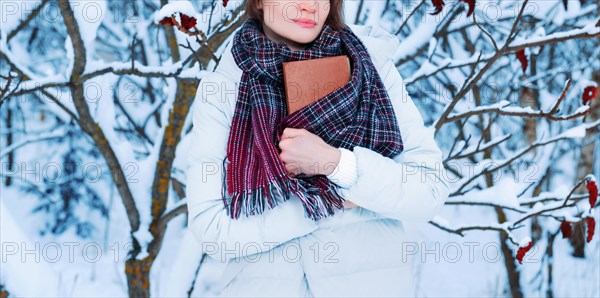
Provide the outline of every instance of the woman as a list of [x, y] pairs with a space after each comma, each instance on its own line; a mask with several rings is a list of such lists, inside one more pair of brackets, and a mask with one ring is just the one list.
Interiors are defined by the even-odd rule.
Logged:
[[[220, 285], [221, 296], [414, 296], [410, 256], [404, 251], [407, 240], [405, 225], [425, 223], [435, 216], [448, 197], [448, 187], [442, 178], [442, 153], [434, 141], [433, 132], [425, 127], [421, 116], [408, 94], [391, 58], [399, 43], [397, 38], [379, 27], [342, 24], [342, 0], [287, 1], [283, 0], [247, 0], [246, 13], [247, 19], [225, 50], [216, 71], [202, 78], [194, 108], [187, 183], [188, 225], [204, 250], [213, 260], [227, 263]], [[282, 103], [281, 62], [331, 56], [346, 53], [352, 60], [352, 78], [348, 85], [287, 117]]]

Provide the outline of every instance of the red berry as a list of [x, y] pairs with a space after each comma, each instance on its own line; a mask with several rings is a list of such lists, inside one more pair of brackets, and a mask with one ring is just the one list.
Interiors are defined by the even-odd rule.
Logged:
[[590, 102], [598, 96], [598, 88], [595, 86], [589, 86], [585, 88], [584, 89], [582, 96], [583, 104], [585, 105], [589, 102]]
[[586, 242], [588, 242], [589, 243], [592, 239], [594, 234], [595, 228], [595, 219], [592, 217], [586, 217], [585, 220], [586, 220], [587, 228], [587, 235]]
[[527, 68], [528, 64], [528, 60], [525, 54], [525, 50], [523, 49], [520, 50], [516, 52], [516, 54], [517, 59], [520, 61], [522, 67], [522, 71], [525, 72]]
[[522, 264], [523, 257], [524, 257], [526, 253], [530, 250], [533, 245], [533, 242], [531, 241], [525, 246], [519, 247], [516, 257], [520, 264]]
[[563, 238], [567, 238], [571, 237], [572, 233], [572, 228], [570, 222], [566, 221], [562, 221], [561, 224], [560, 228], [562, 233]]
[[586, 188], [588, 189], [589, 197], [590, 208], [594, 208], [595, 205], [597, 200], [598, 194], [598, 187], [595, 180], [589, 179], [586, 184]]

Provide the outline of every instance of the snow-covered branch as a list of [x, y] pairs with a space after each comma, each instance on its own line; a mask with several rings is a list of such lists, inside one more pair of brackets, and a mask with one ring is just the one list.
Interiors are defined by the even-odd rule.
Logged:
[[464, 194], [463, 190], [472, 182], [481, 177], [487, 174], [491, 174], [511, 164], [524, 155], [536, 148], [544, 146], [561, 140], [573, 138], [583, 138], [585, 135], [587, 130], [591, 130], [600, 126], [600, 120], [590, 123], [581, 124], [553, 137], [536, 141], [526, 147], [519, 150], [511, 156], [502, 160], [489, 160], [483, 163], [481, 170], [479, 172], [474, 174], [469, 177], [462, 179], [456, 183], [459, 187], [455, 191], [451, 193], [451, 196], [461, 195]]

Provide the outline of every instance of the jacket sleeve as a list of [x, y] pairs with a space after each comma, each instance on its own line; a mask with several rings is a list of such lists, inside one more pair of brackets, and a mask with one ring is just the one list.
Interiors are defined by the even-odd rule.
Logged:
[[231, 122], [223, 111], [224, 104], [228, 104], [219, 91], [226, 87], [225, 81], [212, 73], [203, 78], [198, 89], [192, 112], [193, 127], [191, 132], [188, 157], [186, 191], [188, 214], [188, 227], [200, 243], [203, 250], [214, 258], [223, 261], [269, 250], [282, 243], [309, 233], [317, 229], [317, 223], [306, 217], [302, 203], [296, 198], [281, 202], [275, 208], [266, 210], [261, 214], [248, 217], [242, 216], [237, 219], [231, 219], [227, 214], [221, 197], [223, 166]]
[[421, 114], [408, 94], [401, 76], [390, 57], [384, 64], [380, 73], [392, 102], [401, 133], [404, 148], [403, 152], [392, 158], [387, 157], [367, 148], [359, 146], [352, 147], [356, 158], [356, 165], [357, 177], [354, 184], [340, 190], [348, 199], [357, 205], [377, 213], [381, 216], [404, 221], [423, 223], [432, 219], [439, 211], [445, 202], [449, 194], [448, 184], [443, 178], [447, 177], [442, 161], [442, 152], [435, 143], [433, 130], [425, 127]]

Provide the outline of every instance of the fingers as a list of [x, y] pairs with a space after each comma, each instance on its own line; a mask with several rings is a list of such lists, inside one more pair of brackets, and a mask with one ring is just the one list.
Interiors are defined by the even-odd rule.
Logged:
[[292, 138], [303, 135], [307, 132], [305, 129], [301, 128], [292, 128], [288, 127], [283, 130], [281, 138], [283, 141], [283, 139]]
[[292, 163], [284, 163], [284, 166], [287, 172], [290, 176], [295, 177], [300, 174], [299, 168]]

